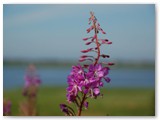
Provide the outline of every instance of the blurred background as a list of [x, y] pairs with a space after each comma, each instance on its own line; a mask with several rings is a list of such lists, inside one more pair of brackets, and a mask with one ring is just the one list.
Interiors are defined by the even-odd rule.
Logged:
[[103, 53], [110, 55], [110, 58], [106, 61], [115, 62], [115, 65], [111, 69], [109, 75], [111, 82], [105, 84], [104, 88], [102, 88], [102, 93], [104, 93], [104, 97], [97, 100], [91, 100], [87, 111], [82, 113], [82, 115], [121, 116], [129, 115], [134, 116], [151, 115], [155, 115], [155, 34], [155, 5], [151, 4], [131, 5], [103, 5], [99, 4], [89, 5], [81, 4], [83, 5], [65, 5], [47, 4], [43, 5], [19, 4], [4, 4], [3, 7], [3, 83], [4, 97], [9, 98], [12, 102], [12, 115], [18, 115], [18, 103], [23, 99], [22, 92], [24, 84], [24, 76], [26, 73], [26, 69], [29, 64], [35, 64], [38, 75], [42, 78], [42, 83], [39, 89], [38, 106], [39, 115], [46, 115], [50, 116], [54, 115], [58, 116], [63, 114], [58, 107], [60, 103], [66, 102], [65, 93], [66, 95], [67, 80], [67, 76], [70, 72], [72, 65], [76, 65], [81, 54], [81, 50], [86, 49], [87, 47], [82, 39], [91, 36], [92, 34], [87, 34], [86, 30], [89, 26], [88, 24], [89, 12], [94, 11], [96, 17], [104, 30], [107, 34], [98, 36], [102, 38], [107, 38], [114, 43], [109, 46], [102, 47]]

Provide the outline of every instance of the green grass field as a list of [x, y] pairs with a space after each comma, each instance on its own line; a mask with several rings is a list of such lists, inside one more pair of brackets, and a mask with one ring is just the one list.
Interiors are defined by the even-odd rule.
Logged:
[[[83, 110], [82, 115], [85, 116], [136, 116], [154, 116], [155, 114], [155, 93], [154, 89], [148, 88], [109, 88], [104, 88], [100, 90], [102, 91], [100, 92], [104, 94], [103, 98], [100, 97], [95, 100], [90, 98], [89, 101], [89, 106], [88, 110]], [[56, 87], [52, 86], [54, 87], [43, 87], [39, 88], [38, 95], [37, 106], [38, 114], [41, 116], [62, 116], [64, 115], [61, 111], [59, 107], [60, 102], [61, 103], [67, 103], [66, 98], [66, 94], [65, 87]], [[9, 98], [12, 102], [12, 115], [15, 116], [19, 115], [19, 102], [24, 100], [24, 98], [21, 94], [22, 89], [18, 89], [16, 90], [4, 91], [4, 96], [5, 98]]]

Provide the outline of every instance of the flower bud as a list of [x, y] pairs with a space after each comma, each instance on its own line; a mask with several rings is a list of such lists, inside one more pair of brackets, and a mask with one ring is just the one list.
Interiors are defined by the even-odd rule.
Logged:
[[107, 64], [110, 66], [114, 65], [114, 63], [110, 62]]
[[88, 42], [84, 45], [89, 45], [93, 42]]
[[106, 32], [102, 31], [103, 34], [106, 34]]
[[112, 44], [112, 42], [108, 42], [107, 44]]
[[103, 58], [107, 58], [105, 57], [109, 58], [111, 56], [103, 54], [101, 55]]
[[80, 52], [85, 53], [90, 52], [93, 48], [90, 48], [86, 50], [83, 50]]
[[79, 62], [82, 62], [86, 60], [85, 58], [81, 58], [80, 57]]
[[86, 55], [82, 55], [81, 58], [85, 58], [89, 56]]
[[90, 39], [88, 38], [83, 38], [84, 41]]

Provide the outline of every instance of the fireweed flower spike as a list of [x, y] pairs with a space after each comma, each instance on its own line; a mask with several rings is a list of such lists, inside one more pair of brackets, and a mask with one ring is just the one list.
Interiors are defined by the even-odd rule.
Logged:
[[36, 69], [34, 65], [32, 63], [28, 68], [26, 74], [24, 78], [25, 79], [25, 83], [23, 91], [23, 96], [27, 97], [26, 98], [26, 101], [21, 102], [20, 105], [20, 109], [21, 115], [30, 116], [37, 115], [36, 106], [36, 102], [37, 98], [38, 88], [41, 83], [41, 81], [39, 77], [36, 73]]
[[[106, 45], [113, 44], [107, 39], [99, 39], [98, 36], [99, 33], [106, 34], [102, 28], [101, 28], [99, 23], [97, 21], [96, 17], [95, 17], [93, 12], [90, 12], [89, 25], [92, 25], [86, 31], [88, 33], [92, 31], [94, 32], [94, 35], [90, 37], [82, 39], [87, 42], [86, 44], [87, 46], [93, 43], [95, 44], [95, 47], [86, 49], [81, 51], [84, 55], [81, 56], [79, 60], [79, 62], [83, 62], [87, 60], [91, 61], [91, 64], [87, 64], [81, 65], [79, 64], [75, 66], [73, 66], [71, 71], [67, 79], [68, 86], [66, 90], [67, 91], [67, 95], [66, 95], [68, 103], [73, 103], [76, 105], [77, 109], [77, 113], [76, 115], [81, 116], [81, 111], [82, 113], [83, 108], [88, 109], [89, 105], [89, 102], [86, 100], [89, 98], [95, 98], [95, 99], [99, 96], [103, 96], [103, 94], [101, 94], [100, 88], [103, 87], [104, 83], [104, 81], [108, 83], [110, 82], [110, 77], [109, 79], [108, 75], [110, 68], [108, 67], [115, 64], [111, 62], [105, 63], [107, 62], [99, 62], [100, 58], [109, 58], [109, 55], [101, 54], [100, 47], [100, 46], [104, 44]], [[65, 104], [60, 104], [61, 111], [65, 113], [65, 115], [71, 116], [75, 115], [75, 114], [74, 110], [70, 107]], [[91, 52], [92, 52], [96, 53], [96, 57], [87, 54]]]
[[23, 93], [24, 96], [35, 96], [36, 95], [36, 91], [41, 82], [41, 81], [38, 75], [36, 75], [36, 70], [35, 66], [31, 64], [31, 66], [30, 64], [27, 70], [27, 72], [24, 78], [25, 79], [25, 83]]

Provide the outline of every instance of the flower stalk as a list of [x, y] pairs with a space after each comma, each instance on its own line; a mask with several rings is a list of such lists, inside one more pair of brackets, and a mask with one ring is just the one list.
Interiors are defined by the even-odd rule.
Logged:
[[[67, 101], [70, 103], [75, 103], [75, 104], [77, 108], [77, 116], [81, 116], [82, 114], [83, 108], [87, 109], [89, 104], [87, 101], [88, 98], [92, 98], [96, 99], [98, 96], [102, 96], [104, 94], [101, 94], [100, 89], [104, 84], [103, 80], [104, 81], [108, 83], [110, 82], [110, 78], [107, 76], [109, 72], [110, 68], [108, 67], [112, 65], [115, 63], [107, 62], [109, 63], [103, 62], [99, 62], [100, 58], [109, 58], [109, 55], [103, 54], [101, 54], [100, 48], [102, 44], [108, 45], [113, 43], [107, 40], [109, 39], [99, 39], [98, 37], [98, 33], [106, 34], [100, 26], [100, 25], [97, 21], [96, 17], [95, 17], [93, 12], [90, 12], [89, 24], [91, 24], [91, 26], [86, 30], [88, 34], [89, 33], [93, 30], [94, 31], [94, 35], [90, 37], [84, 38], [83, 37], [83, 41], [87, 41], [86, 45], [88, 46], [89, 45], [92, 43], [96, 44], [95, 45], [95, 47], [86, 49], [81, 51], [84, 55], [81, 56], [79, 60], [79, 62], [84, 62], [89, 60], [92, 63], [88, 64], [79, 65], [81, 64], [79, 64], [75, 66], [73, 66], [71, 71], [67, 79], [68, 86], [66, 90], [67, 92]], [[68, 105], [64, 104], [60, 104], [61, 111], [65, 113], [65, 115], [71, 116], [74, 115], [73, 112], [70, 111], [70, 107]], [[86, 55], [91, 52], [95, 52], [97, 54], [96, 57], [95, 57], [91, 55]], [[79, 96], [79, 93], [83, 94], [81, 95], [83, 96]]]
[[37, 115], [36, 106], [37, 97], [38, 91], [38, 86], [39, 86], [41, 82], [40, 78], [36, 75], [36, 69], [34, 65], [32, 64], [30, 65], [29, 66], [27, 70], [27, 74], [25, 76], [25, 85], [23, 91], [23, 93], [22, 93], [25, 98], [26, 96], [26, 100], [20, 103], [20, 112], [21, 112], [20, 114], [24, 116], [33, 116]]
[[86, 94], [84, 94], [84, 95], [81, 102], [78, 112], [78, 116], [81, 116], [82, 109], [84, 102], [86, 98]]

